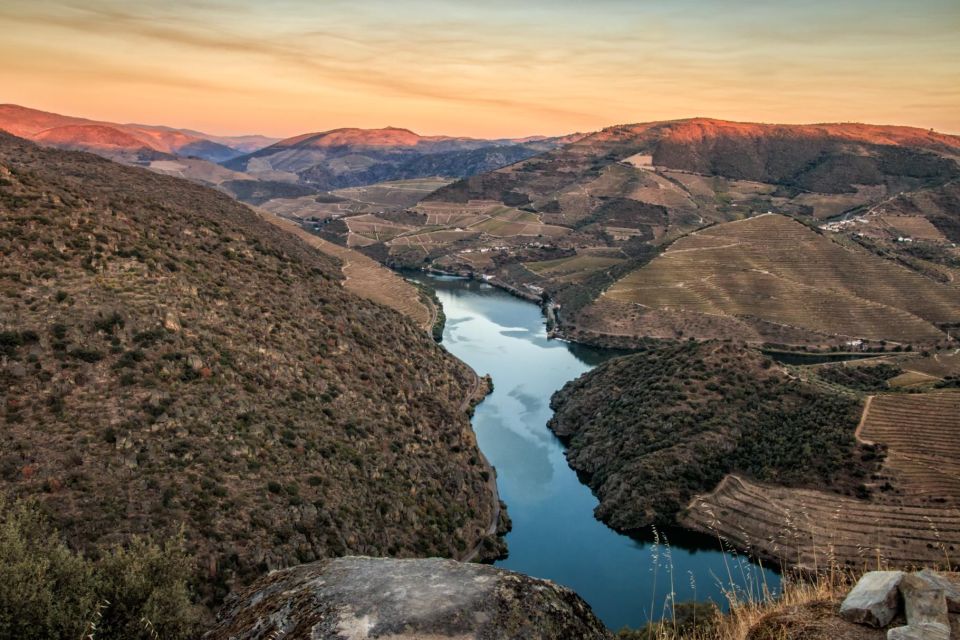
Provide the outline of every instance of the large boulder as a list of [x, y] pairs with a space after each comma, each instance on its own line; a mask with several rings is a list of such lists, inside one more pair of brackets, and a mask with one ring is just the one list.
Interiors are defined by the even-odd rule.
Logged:
[[899, 589], [904, 599], [907, 625], [892, 629], [888, 633], [888, 640], [950, 640], [950, 623], [944, 589], [939, 586], [930, 577], [917, 574], [903, 576]]
[[904, 574], [900, 571], [872, 571], [863, 575], [842, 603], [840, 610], [841, 617], [848, 621], [878, 627], [883, 627], [889, 624], [898, 613], [900, 600], [899, 586]]
[[459, 640], [610, 639], [611, 635], [579, 595], [554, 583], [487, 566], [439, 559], [398, 559], [346, 557], [307, 564], [273, 572], [230, 600], [220, 609], [218, 626], [206, 636], [206, 640], [265, 640], [273, 638], [323, 640], [360, 640], [370, 638], [402, 640], [455, 638]]
[[947, 604], [950, 613], [960, 613], [960, 588], [953, 582], [943, 575], [926, 567], [917, 574], [925, 580], [943, 590]]

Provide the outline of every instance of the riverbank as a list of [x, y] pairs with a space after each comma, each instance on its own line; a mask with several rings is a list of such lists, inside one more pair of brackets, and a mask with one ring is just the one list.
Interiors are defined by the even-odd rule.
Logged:
[[[508, 548], [503, 538], [510, 530], [510, 522], [505, 505], [500, 497], [496, 479], [496, 471], [478, 445], [478, 456], [487, 478], [487, 487], [492, 497], [493, 507], [489, 524], [483, 537], [474, 547], [463, 554], [458, 560], [462, 562], [473, 562], [492, 563], [508, 556]], [[474, 410], [493, 390], [493, 381], [489, 375], [480, 376], [470, 366], [466, 365], [474, 378], [471, 390], [465, 398], [461, 408], [472, 417]]]
[[[780, 578], [744, 560], [726, 556], [714, 539], [674, 530], [619, 533], [595, 518], [596, 498], [567, 463], [564, 444], [545, 427], [552, 414], [548, 399], [557, 389], [616, 354], [560, 340], [548, 339], [540, 309], [491, 282], [420, 273], [412, 276], [436, 289], [448, 319], [442, 346], [477, 372], [491, 374], [496, 388], [474, 410], [472, 424], [481, 451], [495, 469], [499, 497], [508, 507], [513, 527], [505, 537], [510, 554], [495, 565], [571, 587], [585, 599], [610, 628], [637, 627], [664, 614], [671, 570], [688, 577], [675, 586], [677, 600], [711, 599], [722, 607], [726, 600], [715, 576], [726, 576], [728, 563], [737, 564], [738, 589], [751, 590], [750, 585], [738, 583], [744, 575], [775, 590]], [[666, 557], [673, 558], [669, 570]]]

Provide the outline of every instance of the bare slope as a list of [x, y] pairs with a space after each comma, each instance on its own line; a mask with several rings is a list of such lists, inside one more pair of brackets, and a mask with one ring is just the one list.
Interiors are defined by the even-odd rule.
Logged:
[[[826, 338], [889, 340], [906, 343], [930, 343], [946, 338], [940, 326], [960, 321], [960, 292], [858, 248], [846, 247], [791, 219], [775, 215], [762, 215], [751, 219], [714, 226], [679, 239], [652, 262], [617, 281], [602, 296], [614, 302], [638, 305], [641, 310], [635, 323], [635, 333], [645, 334], [646, 311], [680, 312], [749, 320], [754, 318], [819, 334]], [[754, 338], [744, 331], [743, 338]]]
[[5, 493], [37, 496], [73, 543], [90, 547], [144, 532], [167, 533], [183, 524], [207, 585], [225, 585], [282, 565], [347, 553], [458, 556], [482, 540], [495, 507], [464, 407], [475, 377], [411, 321], [340, 286], [339, 264], [224, 195], [185, 181], [125, 167], [87, 154], [43, 149], [3, 134], [0, 138], [0, 391], [4, 426], [0, 448], [0, 486]]

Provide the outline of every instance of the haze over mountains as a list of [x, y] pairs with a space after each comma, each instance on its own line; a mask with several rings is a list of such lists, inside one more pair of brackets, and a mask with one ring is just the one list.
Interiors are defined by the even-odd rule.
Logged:
[[265, 136], [218, 136], [190, 130], [161, 126], [104, 122], [46, 112], [4, 103], [0, 108], [0, 128], [18, 136], [33, 140], [49, 146], [109, 154], [123, 155], [120, 159], [136, 158], [157, 159], [161, 154], [198, 157], [217, 162], [242, 154], [269, 144], [276, 140]]
[[[622, 339], [637, 335], [663, 336], [692, 331], [696, 337], [736, 336], [752, 341], [829, 346], [852, 340], [935, 341], [955, 321], [948, 302], [937, 311], [903, 307], [899, 287], [914, 281], [937, 300], [951, 301], [960, 258], [952, 244], [960, 241], [960, 226], [954, 205], [960, 197], [960, 138], [928, 130], [854, 123], [803, 125], [739, 123], [703, 118], [613, 126], [591, 134], [490, 140], [445, 136], [423, 136], [404, 128], [363, 129], [349, 128], [302, 134], [274, 142], [260, 136], [225, 138], [165, 127], [103, 123], [7, 105], [0, 107], [0, 127], [50, 146], [82, 149], [213, 186], [241, 200], [294, 220], [311, 221], [330, 240], [359, 249], [388, 264], [482, 274], [535, 297], [545, 291], [563, 304], [559, 328], [581, 339]], [[711, 230], [717, 238], [734, 238], [736, 257], [713, 258], [705, 251], [670, 253], [669, 247], [681, 237], [709, 225], [726, 224], [768, 211], [831, 228], [831, 238], [809, 235], [797, 240], [822, 257], [785, 272], [777, 251], [737, 235], [751, 227]], [[850, 267], [885, 274], [885, 294], [851, 281]], [[846, 299], [848, 311], [843, 318], [801, 312]], [[767, 288], [767, 302], [742, 294], [746, 277], [747, 289]], [[798, 239], [796, 227], [754, 223]], [[666, 251], [665, 257], [639, 272], [653, 256]]]
[[261, 179], [296, 183], [323, 190], [366, 185], [378, 182], [435, 176], [457, 178], [495, 169], [557, 147], [578, 138], [577, 134], [563, 137], [486, 140], [460, 137], [436, 136], [421, 136], [406, 129], [388, 127], [383, 129], [365, 129], [347, 128], [295, 136], [225, 163], [227, 167]]
[[134, 164], [217, 187], [242, 200], [258, 205], [275, 198], [299, 197], [346, 187], [363, 186], [379, 182], [433, 177], [460, 178], [500, 168], [579, 138], [580, 134], [550, 138], [541, 136], [491, 140], [444, 136], [422, 136], [402, 128], [365, 129], [347, 128], [298, 135], [281, 140], [258, 135], [238, 136], [218, 136], [192, 130], [161, 126], [103, 122], [45, 112], [14, 105], [0, 105], [0, 129], [47, 146], [93, 152], [117, 161]]

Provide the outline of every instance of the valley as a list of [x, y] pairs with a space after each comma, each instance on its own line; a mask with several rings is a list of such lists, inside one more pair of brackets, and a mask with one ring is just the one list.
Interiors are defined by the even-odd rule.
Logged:
[[472, 418], [479, 446], [495, 468], [500, 497], [509, 507], [511, 529], [504, 537], [509, 555], [494, 562], [497, 567], [552, 581], [575, 590], [609, 628], [638, 627], [660, 616], [668, 601], [670, 588], [666, 586], [671, 573], [685, 577], [673, 587], [678, 601], [699, 599], [725, 606], [723, 590], [735, 587], [755, 592], [763, 585], [775, 592], [781, 583], [778, 575], [740, 558], [734, 559], [735, 573], [729, 577], [724, 563], [727, 559], [716, 537], [698, 536], [674, 527], [637, 529], [634, 536], [620, 535], [596, 519], [597, 499], [565, 459], [563, 443], [551, 434], [546, 425], [552, 413], [548, 396], [568, 381], [617, 355], [608, 351], [547, 339], [544, 321], [537, 306], [484, 283], [459, 278], [419, 275], [415, 278], [436, 290], [447, 317], [442, 344], [478, 372], [491, 374], [494, 391], [477, 406]]
[[[91, 553], [143, 533], [170, 535], [181, 521], [198, 591], [209, 613], [225, 596], [271, 569], [347, 555], [438, 556], [483, 561], [573, 588], [609, 627], [639, 626], [668, 614], [668, 596], [649, 575], [690, 575], [675, 596], [725, 604], [725, 589], [776, 590], [781, 578], [747, 559], [785, 568], [946, 565], [959, 542], [952, 448], [960, 371], [953, 332], [960, 325], [955, 198], [958, 138], [902, 128], [835, 125], [782, 128], [698, 119], [616, 127], [570, 139], [504, 140], [518, 159], [470, 138], [423, 137], [403, 129], [347, 129], [295, 137], [218, 164], [199, 157], [91, 150], [135, 169], [83, 154], [40, 148], [8, 135], [2, 139], [5, 298], [4, 370], [8, 448], [1, 463], [10, 496], [36, 498], [72, 545]], [[731, 552], [742, 580], [716, 579], [728, 572]], [[818, 358], [867, 356], [842, 363], [812, 364]]]

